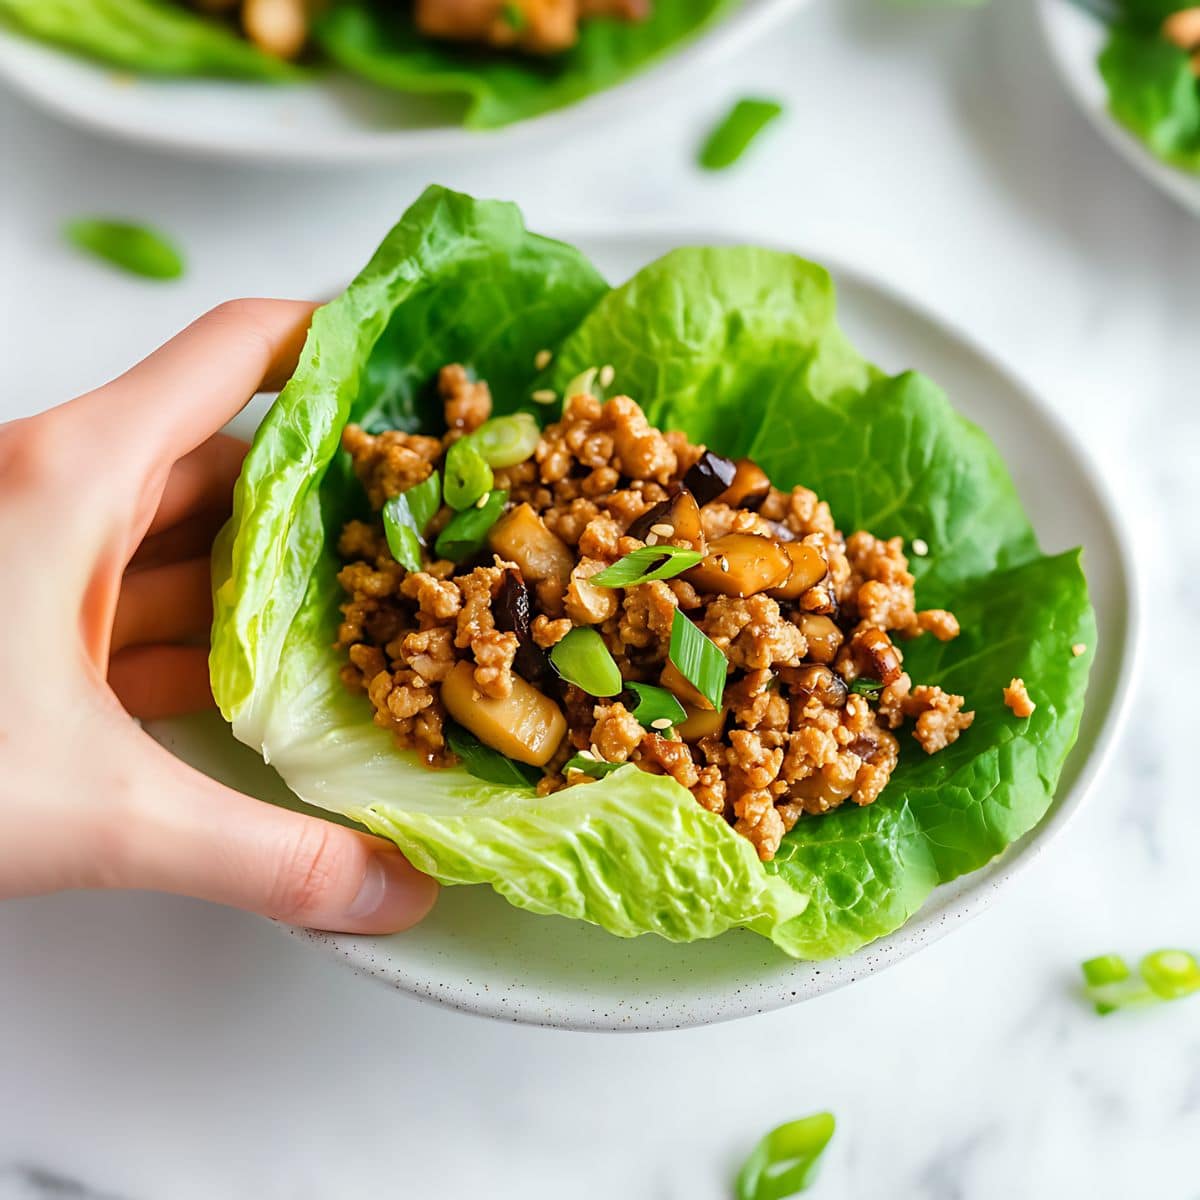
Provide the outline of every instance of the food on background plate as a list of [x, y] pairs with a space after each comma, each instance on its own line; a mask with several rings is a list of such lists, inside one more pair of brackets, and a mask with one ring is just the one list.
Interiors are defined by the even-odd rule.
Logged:
[[561, 417], [540, 431], [529, 413], [493, 418], [489, 385], [454, 363], [438, 373], [446, 433], [441, 437], [347, 426], [341, 438], [375, 516], [347, 521], [338, 539], [344, 601], [337, 645], [348, 656], [342, 682], [371, 701], [377, 722], [430, 767], [454, 765], [452, 721], [505, 758], [540, 769], [539, 794], [591, 782], [625, 762], [677, 782], [770, 860], [799, 818], [878, 799], [898, 761], [897, 729], [909, 720], [920, 748], [932, 755], [953, 743], [974, 719], [961, 697], [909, 679], [899, 641], [928, 633], [946, 642], [960, 633], [953, 613], [918, 610], [901, 538], [881, 541], [865, 530], [844, 539], [824, 502], [801, 484], [784, 493], [749, 458], [734, 462], [679, 432], [654, 429], [634, 400], [620, 393], [602, 401], [593, 370], [565, 390]]
[[1200, 6], [1169, 0], [1075, 0], [1101, 17], [1109, 25], [1109, 38], [1098, 63], [1108, 89], [1110, 108], [1114, 116], [1164, 161], [1189, 171], [1200, 171]]
[[329, 61], [379, 86], [407, 93], [458, 97], [464, 124], [476, 128], [498, 127], [568, 105], [615, 84], [667, 54], [740, 5], [736, 0], [322, 0], [0, 0], [0, 29], [5, 27], [131, 71], [167, 75], [206, 75], [298, 82]]
[[[920, 374], [887, 375], [860, 358], [837, 327], [832, 282], [820, 267], [788, 254], [746, 247], [678, 249], [611, 289], [576, 249], [526, 232], [514, 207], [432, 188], [409, 210], [343, 296], [318, 310], [296, 372], [264, 420], [237, 486], [235, 513], [215, 552], [214, 694], [239, 739], [260, 750], [297, 794], [392, 839], [417, 866], [447, 883], [488, 883], [518, 907], [588, 920], [614, 933], [693, 941], [743, 925], [799, 958], [845, 954], [901, 926], [937, 884], [982, 866], [1041, 819], [1078, 728], [1096, 631], [1077, 552], [1043, 556], [996, 449]], [[1038, 701], [1021, 722], [1002, 703], [1002, 688], [1019, 676]]]

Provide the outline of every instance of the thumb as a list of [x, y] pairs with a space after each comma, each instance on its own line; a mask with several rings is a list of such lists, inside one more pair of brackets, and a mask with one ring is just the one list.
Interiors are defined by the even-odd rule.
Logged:
[[264, 803], [223, 786], [186, 766], [142, 733], [142, 758], [152, 756], [154, 770], [138, 771], [137, 794], [120, 815], [122, 826], [108, 841], [119, 848], [108, 867], [101, 866], [104, 885], [168, 891], [245, 909], [292, 924], [342, 932], [385, 933], [406, 929], [421, 920], [432, 908], [438, 891], [437, 882], [415, 870], [394, 846], [379, 838]]

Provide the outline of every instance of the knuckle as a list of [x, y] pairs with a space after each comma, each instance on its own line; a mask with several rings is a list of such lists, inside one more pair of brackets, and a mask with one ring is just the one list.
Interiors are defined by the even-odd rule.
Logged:
[[309, 820], [302, 824], [284, 854], [272, 898], [271, 907], [273, 915], [284, 921], [297, 921], [318, 912], [351, 865], [345, 849], [345, 839], [336, 836], [337, 828], [319, 820]]

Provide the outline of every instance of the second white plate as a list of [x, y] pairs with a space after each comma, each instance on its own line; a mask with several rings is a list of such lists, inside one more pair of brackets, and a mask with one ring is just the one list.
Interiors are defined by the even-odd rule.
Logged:
[[1109, 110], [1107, 89], [1096, 62], [1105, 42], [1105, 29], [1102, 23], [1066, 0], [1038, 0], [1038, 9], [1042, 28], [1058, 71], [1067, 88], [1085, 114], [1106, 140], [1146, 178], [1194, 213], [1200, 214], [1200, 177], [1171, 166], [1159, 159], [1136, 137], [1117, 122]]
[[392, 92], [336, 72], [313, 82], [287, 86], [205, 79], [139, 77], [96, 64], [0, 30], [0, 80], [67, 121], [115, 137], [168, 151], [273, 164], [325, 164], [355, 162], [392, 162], [432, 155], [473, 155], [488, 149], [510, 149], [531, 139], [569, 136], [592, 120], [636, 111], [662, 89], [678, 86], [738, 52], [803, 5], [808, 0], [745, 0], [739, 9], [661, 61], [623, 83], [567, 108], [495, 131], [471, 132], [447, 121], [447, 107], [434, 99]]

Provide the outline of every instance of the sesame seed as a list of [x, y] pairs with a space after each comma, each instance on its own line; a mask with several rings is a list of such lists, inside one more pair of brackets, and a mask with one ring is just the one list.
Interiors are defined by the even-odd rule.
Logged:
[[719, 566], [722, 572], [729, 572], [730, 568], [730, 565], [727, 557], [723, 556], [719, 560]]
[[591, 746], [591, 753], [594, 759], [602, 762], [606, 760], [603, 754], [594, 742]]
[[615, 377], [615, 368], [610, 364], [605, 364], [600, 369], [598, 376], [598, 381], [601, 387], [606, 388], [611, 385]]
[[1075, 644], [1071, 647], [1071, 652], [1074, 657], [1078, 657], [1084, 654], [1088, 648], [1085, 643], [1080, 642]]
[[924, 539], [918, 538], [914, 538], [911, 543], [911, 547], [913, 554], [919, 557], [924, 557], [928, 555], [929, 551], [928, 543]]
[[651, 722], [651, 728], [659, 730], [669, 729], [673, 723], [670, 719], [663, 717], [655, 720]]
[[673, 525], [665, 523], [658, 523], [651, 526], [649, 531], [661, 537], [668, 538], [673, 536], [675, 532]]
[[533, 391], [531, 397], [533, 401], [539, 404], [549, 404], [554, 403], [557, 399], [557, 393], [551, 389], [538, 389]]
[[596, 756], [590, 751], [586, 750], [582, 750], [577, 752], [577, 757], [578, 757], [587, 761], [596, 761]]
[[553, 356], [551, 350], [547, 349], [542, 349], [537, 352], [534, 361], [535, 369], [542, 370], [546, 368], [551, 361]]
[[648, 533], [644, 543], [648, 546], [652, 546], [658, 544], [658, 536], [653, 529]]
[[486, 492], [478, 498], [474, 506], [478, 509], [483, 509], [486, 505], [490, 497], [491, 492]]

